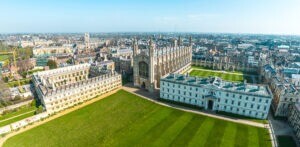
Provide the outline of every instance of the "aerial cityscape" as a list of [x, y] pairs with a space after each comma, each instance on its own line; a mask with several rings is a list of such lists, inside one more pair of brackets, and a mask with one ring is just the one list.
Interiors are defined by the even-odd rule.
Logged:
[[75, 1], [26, 1], [14, 0], [3, 2], [0, 7], [1, 18], [0, 29], [0, 146], [14, 147], [27, 146], [172, 146], [234, 147], [238, 146], [261, 147], [300, 147], [300, 14], [299, 9], [300, 1], [295, 0], [237, 1], [232, 0], [200, 1], [181, 0], [167, 1], [144, 1], [130, 0], [126, 2], [118, 0], [108, 1], [81, 0]]

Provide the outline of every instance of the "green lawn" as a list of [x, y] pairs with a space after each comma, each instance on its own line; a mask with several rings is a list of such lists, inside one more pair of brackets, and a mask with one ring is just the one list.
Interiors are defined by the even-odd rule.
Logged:
[[235, 118], [247, 120], [259, 123], [266, 124], [268, 123], [268, 120], [264, 119], [260, 119], [254, 118], [249, 117], [237, 114], [230, 113], [222, 111], [217, 111], [216, 114], [222, 115]]
[[[19, 85], [18, 81], [11, 81], [7, 83], [9, 87], [14, 87], [19, 86]], [[21, 85], [25, 85], [30, 83], [31, 82], [31, 78], [27, 78], [29, 79], [21, 79], [20, 82]]]
[[0, 61], [4, 61], [8, 59], [10, 56], [11, 55], [0, 55]]
[[30, 106], [21, 108], [17, 111], [8, 113], [4, 115], [1, 115], [0, 118], [0, 127], [10, 124], [14, 122], [16, 122], [23, 119], [34, 115], [34, 110], [36, 110], [36, 107], [34, 106]]
[[24, 113], [29, 112], [36, 109], [36, 107], [34, 106], [25, 106], [27, 107], [23, 107], [14, 112], [12, 112], [2, 115], [0, 115], [0, 121], [6, 119], [19, 115]]
[[[221, 70], [215, 70], [212, 68], [207, 67], [199, 66], [192, 65], [192, 67], [191, 65], [192, 69], [203, 69], [208, 70], [219, 71], [223, 71]], [[228, 72], [240, 74], [243, 74], [243, 72], [239, 71], [226, 71]]]
[[39, 126], [8, 139], [5, 143], [4, 146], [71, 146], [198, 146], [203, 146], [207, 147], [218, 146], [251, 146], [269, 147], [271, 144], [267, 130], [260, 128], [225, 121], [174, 109], [159, 105], [129, 93], [122, 90], [114, 94], [97, 102]]
[[251, 77], [249, 76], [244, 75], [240, 74], [226, 73], [217, 71], [213, 71], [213, 70], [210, 71], [198, 69], [196, 70], [192, 70], [190, 73], [191, 76], [205, 77], [214, 76], [222, 78], [223, 80], [237, 82], [243, 82], [245, 78], [246, 79], [248, 83], [252, 83], [253, 81]]

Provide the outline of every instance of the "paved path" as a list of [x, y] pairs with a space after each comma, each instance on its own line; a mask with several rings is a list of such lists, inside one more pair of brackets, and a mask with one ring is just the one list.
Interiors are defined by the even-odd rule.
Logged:
[[34, 112], [36, 110], [31, 110], [33, 111], [29, 111], [15, 116], [2, 120], [0, 120], [0, 122], [3, 122], [17, 117], [30, 113]]
[[62, 116], [79, 109], [93, 103], [102, 99], [112, 94], [116, 93], [119, 89], [112, 91], [108, 93], [102, 95], [96, 98], [90, 100], [81, 104], [64, 110], [56, 114], [45, 119], [41, 121], [39, 121], [33, 124], [20, 129], [16, 131], [10, 133], [5, 136], [6, 137], [0, 138], [0, 146], [3, 146], [3, 143], [9, 138], [16, 135], [28, 130], [32, 129], [33, 128], [43, 124], [57, 118]]
[[166, 103], [161, 102], [157, 100], [158, 96], [158, 93], [152, 94], [144, 90], [139, 89], [131, 86], [131, 85], [128, 84], [124, 86], [123, 87], [124, 90], [134, 94], [151, 101], [161, 105], [173, 108], [184, 111], [189, 112], [190, 112], [207, 116], [220, 119], [229, 121], [239, 123], [253, 126], [258, 127], [264, 128], [265, 126], [265, 124], [255, 122], [241, 119], [234, 118], [228, 117], [223, 116], [215, 114], [212, 114], [208, 112], [196, 111], [198, 110], [191, 109], [187, 107], [180, 106], [172, 104]]

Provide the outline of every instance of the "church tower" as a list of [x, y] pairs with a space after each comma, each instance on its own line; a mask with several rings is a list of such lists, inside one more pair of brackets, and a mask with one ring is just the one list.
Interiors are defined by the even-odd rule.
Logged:
[[89, 33], [85, 33], [84, 39], [86, 52], [88, 52], [88, 51], [90, 48], [90, 37]]

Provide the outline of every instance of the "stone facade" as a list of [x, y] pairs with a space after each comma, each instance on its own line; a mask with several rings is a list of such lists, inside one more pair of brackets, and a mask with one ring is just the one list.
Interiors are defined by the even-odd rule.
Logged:
[[288, 116], [288, 121], [290, 125], [293, 129], [297, 138], [298, 138], [299, 141], [300, 139], [300, 103], [297, 103], [292, 106]]
[[172, 101], [184, 103], [204, 108], [210, 110], [222, 111], [256, 118], [263, 119], [267, 117], [273, 96], [268, 86], [264, 85], [258, 85], [242, 83], [238, 83], [228, 82], [216, 77], [204, 78], [191, 77], [179, 74], [171, 74], [166, 77], [161, 79], [160, 98], [165, 99]]
[[79, 64], [81, 65], [76, 65], [52, 70], [35, 73], [32, 78], [38, 97], [41, 101], [42, 104], [47, 111], [47, 112], [52, 113], [56, 112], [93, 98], [108, 92], [112, 91], [121, 87], [121, 75], [116, 73], [115, 71], [110, 71], [106, 73], [97, 75], [91, 75], [89, 74], [91, 70], [98, 69], [96, 68], [91, 68], [91, 64]]
[[147, 89], [148, 91], [152, 92], [156, 89], [160, 87], [160, 78], [170, 73], [186, 70], [190, 68], [192, 57], [192, 48], [191, 37], [190, 42], [188, 46], [180, 45], [180, 38], [178, 44], [176, 39], [171, 46], [170, 45], [164, 46], [155, 45], [151, 39], [144, 49], [139, 49], [138, 41], [134, 40], [133, 47], [133, 74], [134, 86]]
[[294, 84], [291, 83], [286, 79], [279, 75], [279, 74], [276, 69], [272, 66], [268, 64], [264, 66], [261, 73], [264, 78], [263, 78], [265, 83], [269, 85], [274, 97], [272, 104], [272, 108], [275, 116], [286, 117], [288, 116], [290, 110], [289, 108], [295, 103], [296, 103], [300, 102], [300, 93], [299, 89], [296, 88]]
[[217, 62], [215, 61], [208, 61], [196, 59], [195, 58], [192, 62], [192, 64], [196, 66], [200, 66], [210, 68], [216, 70], [236, 71], [254, 72], [257, 72], [258, 68], [259, 67], [254, 65], [248, 64], [243, 64], [233, 63], [229, 61], [225, 56], [224, 59]]

